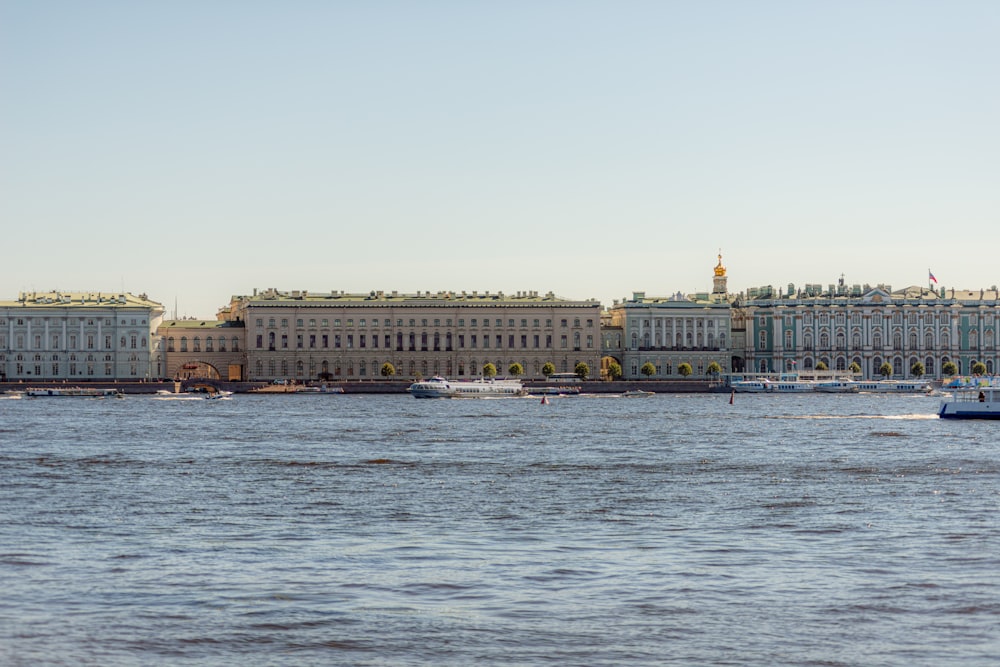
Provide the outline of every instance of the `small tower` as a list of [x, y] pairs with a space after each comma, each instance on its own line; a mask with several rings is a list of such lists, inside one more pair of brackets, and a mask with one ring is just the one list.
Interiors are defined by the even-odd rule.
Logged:
[[718, 256], [718, 262], [714, 270], [713, 289], [713, 294], [723, 295], [727, 294], [727, 284], [726, 269], [723, 265], [722, 261], [721, 250]]

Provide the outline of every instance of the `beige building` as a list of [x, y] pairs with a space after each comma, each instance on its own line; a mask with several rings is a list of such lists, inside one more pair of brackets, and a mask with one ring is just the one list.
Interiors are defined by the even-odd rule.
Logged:
[[[247, 296], [235, 296], [220, 314], [220, 323], [184, 327], [170, 322], [161, 329], [168, 337], [169, 367], [197, 364], [208, 360], [205, 342], [211, 332], [217, 356], [220, 331], [227, 330], [227, 355], [212, 362], [224, 378], [229, 373], [220, 367], [241, 366], [244, 380], [300, 379], [359, 380], [379, 378], [384, 364], [391, 364], [399, 378], [428, 377], [437, 374], [455, 378], [481, 377], [484, 365], [491, 362], [502, 376], [515, 361], [523, 367], [525, 379], [541, 379], [543, 366], [550, 361], [558, 372], [572, 372], [579, 362], [586, 363], [595, 377], [600, 367], [600, 303], [594, 300], [574, 301], [535, 292], [502, 293], [446, 292], [406, 294], [379, 292], [352, 294], [337, 291], [322, 293], [270, 289]], [[239, 351], [233, 349], [230, 332], [243, 331], [245, 338]], [[180, 331], [189, 337], [186, 355], [180, 355]], [[194, 354], [192, 336], [200, 330], [200, 353]], [[174, 334], [174, 353], [169, 352], [169, 335]]]

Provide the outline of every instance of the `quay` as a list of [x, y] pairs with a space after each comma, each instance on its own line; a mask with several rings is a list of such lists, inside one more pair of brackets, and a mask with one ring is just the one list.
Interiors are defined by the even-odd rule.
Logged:
[[[631, 381], [595, 381], [573, 383], [583, 394], [616, 394], [639, 390], [657, 393], [707, 393], [716, 390], [716, 383], [700, 380], [659, 381], [655, 380]], [[22, 391], [30, 387], [39, 388], [79, 386], [100, 389], [115, 389], [126, 395], [154, 394], [160, 391], [175, 391], [175, 382], [171, 380], [147, 381], [113, 381], [71, 382], [38, 380], [29, 382], [0, 382], [0, 393], [11, 391]], [[352, 381], [333, 381], [325, 383], [330, 387], [342, 388], [345, 394], [407, 394], [407, 389], [414, 380], [407, 379]], [[237, 394], [249, 393], [253, 390], [268, 386], [267, 382], [245, 382], [197, 379], [180, 380], [180, 392], [207, 386]], [[524, 386], [529, 389], [555, 386], [551, 384], [539, 381], [525, 381]], [[269, 395], [287, 396], [291, 393], [277, 392]]]

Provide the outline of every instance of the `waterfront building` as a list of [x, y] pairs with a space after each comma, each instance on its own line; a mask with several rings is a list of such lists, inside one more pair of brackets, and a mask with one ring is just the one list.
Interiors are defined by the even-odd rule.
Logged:
[[206, 379], [240, 381], [244, 379], [245, 355], [245, 329], [242, 321], [230, 320], [211, 320], [182, 319], [164, 321], [156, 332], [166, 353], [168, 377], [179, 379], [202, 378]]
[[894, 292], [889, 285], [846, 285], [842, 277], [837, 285], [808, 284], [801, 289], [790, 283], [784, 291], [770, 286], [746, 290], [745, 301], [747, 314], [746, 369], [761, 372], [812, 370], [821, 362], [834, 371], [847, 371], [856, 363], [864, 379], [880, 377], [882, 365], [888, 362], [896, 379], [913, 377], [912, 370], [919, 361], [927, 377], [942, 378], [942, 365], [950, 361], [956, 364], [959, 374], [970, 374], [974, 363], [982, 362], [990, 375], [1000, 370], [997, 343], [1000, 332], [1000, 302], [997, 289], [969, 291], [942, 288], [936, 289], [913, 286]]
[[154, 333], [164, 313], [162, 305], [149, 299], [146, 294], [70, 292], [33, 292], [20, 294], [16, 301], [0, 301], [0, 381], [100, 380], [105, 381], [154, 379], [163, 376], [163, 357]]
[[[232, 377], [238, 369], [244, 380], [354, 380], [378, 379], [385, 364], [391, 364], [398, 377], [429, 377], [437, 375], [459, 378], [479, 378], [486, 363], [492, 363], [502, 377], [514, 362], [521, 364], [526, 379], [542, 379], [544, 365], [552, 362], [557, 372], [572, 372], [581, 361], [596, 375], [600, 364], [600, 303], [593, 300], [577, 301], [531, 291], [512, 294], [481, 292], [419, 292], [415, 294], [375, 291], [365, 294], [267, 290], [233, 298], [219, 314], [219, 323], [174, 321], [165, 323], [159, 331], [166, 338], [170, 373], [179, 375], [197, 365], [200, 372], [212, 372], [199, 364], [211, 365], [219, 375]], [[210, 333], [215, 343], [213, 360], [204, 346]], [[219, 334], [229, 341], [224, 356], [218, 348]], [[244, 335], [239, 352], [233, 349], [232, 336]], [[180, 352], [181, 336], [187, 337], [187, 351]], [[197, 334], [201, 348], [196, 354], [193, 339]]]
[[[630, 300], [616, 301], [610, 309], [603, 341], [605, 356], [618, 362], [622, 369], [623, 379], [678, 379], [683, 377], [679, 369], [682, 363], [690, 364], [693, 378], [705, 378], [712, 362], [717, 363], [723, 374], [731, 370], [731, 298], [727, 290], [726, 270], [720, 253], [714, 272], [712, 292], [686, 295], [679, 293], [664, 297], [649, 297], [643, 292], [635, 292]], [[642, 369], [648, 362], [656, 371], [650, 376], [643, 374]]]

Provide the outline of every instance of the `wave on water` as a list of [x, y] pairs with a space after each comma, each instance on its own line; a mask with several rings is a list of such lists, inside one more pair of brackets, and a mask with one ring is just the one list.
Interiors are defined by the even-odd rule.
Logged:
[[762, 419], [777, 420], [932, 420], [940, 419], [937, 414], [917, 413], [912, 414], [894, 415], [833, 415], [829, 414], [815, 415], [771, 415], [763, 416]]

